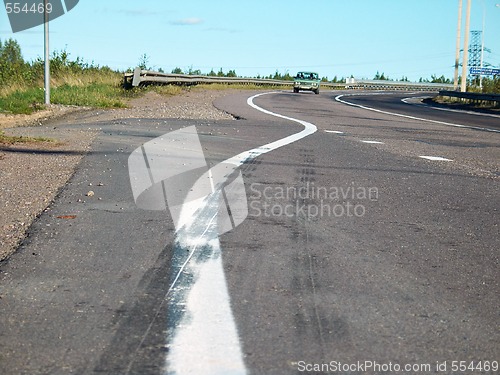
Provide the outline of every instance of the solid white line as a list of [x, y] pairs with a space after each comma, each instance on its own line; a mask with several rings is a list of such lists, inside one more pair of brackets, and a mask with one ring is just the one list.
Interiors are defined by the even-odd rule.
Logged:
[[229, 302], [229, 294], [224, 272], [219, 239], [215, 238], [209, 244], [213, 252], [209, 259], [190, 266], [196, 269], [196, 280], [190, 287], [184, 307], [186, 311], [186, 318], [180, 324], [173, 340], [170, 344], [167, 359], [167, 373], [178, 374], [203, 374], [207, 375], [232, 374], [246, 374], [245, 366], [235, 320]]
[[[217, 196], [213, 199], [196, 200], [188, 194], [185, 200], [188, 204], [183, 205], [181, 215], [186, 225], [176, 232], [176, 241], [190, 252], [187, 260], [183, 263], [167, 293], [166, 299], [175, 300], [176, 293], [185, 293], [185, 312], [182, 320], [175, 331], [175, 335], [169, 345], [169, 351], [167, 355], [165, 374], [245, 374], [246, 370], [236, 325], [230, 305], [230, 299], [222, 263], [221, 250], [217, 232], [214, 227], [219, 209]], [[268, 144], [241, 153], [221, 163], [234, 166], [233, 170], [250, 160], [269, 152], [297, 141], [317, 131], [316, 125], [266, 110], [254, 104], [253, 100], [260, 96], [272, 93], [263, 93], [248, 98], [247, 104], [253, 108], [269, 115], [300, 123], [304, 126], [304, 130]], [[188, 290], [183, 286], [176, 287], [183, 273], [192, 275], [194, 281], [187, 286]], [[211, 252], [209, 258], [198, 262], [193, 254], [208, 248]], [[199, 214], [204, 213], [203, 221], [207, 224], [200, 225]], [[229, 169], [226, 176], [232, 174]]]
[[[415, 120], [428, 122], [443, 125], [470, 129], [479, 130], [497, 133], [500, 133], [500, 130], [493, 129], [473, 126], [463, 125], [428, 119], [391, 112], [381, 110], [361, 105], [352, 103], [341, 99], [342, 97], [347, 96], [355, 96], [350, 94], [346, 95], [345, 94], [339, 95], [335, 98], [336, 101], [347, 105], [364, 109], [384, 114], [405, 118]], [[354, 94], [357, 95], [363, 95], [361, 94]], [[378, 92], [377, 95], [381, 95]]]

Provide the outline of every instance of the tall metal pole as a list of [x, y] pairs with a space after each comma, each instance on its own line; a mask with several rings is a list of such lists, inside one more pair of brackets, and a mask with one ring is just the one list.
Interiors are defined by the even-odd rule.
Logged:
[[467, 84], [467, 76], [468, 60], [469, 40], [470, 26], [470, 22], [471, 0], [467, 0], [466, 19], [465, 27], [464, 46], [463, 56], [462, 75], [461, 88], [461, 92], [466, 92]]
[[50, 62], [49, 41], [49, 15], [47, 11], [47, 5], [50, 0], [44, 0], [44, 80], [45, 102], [46, 105], [50, 105]]
[[459, 66], [460, 58], [461, 27], [462, 21], [462, 15], [463, 1], [459, 0], [458, 17], [457, 33], [456, 42], [456, 52], [455, 61], [454, 82], [454, 90], [457, 90], [458, 88]]
[[[484, 52], [485, 44], [484, 46], [485, 32], [485, 25], [486, 9], [484, 1], [482, 1], [483, 10], [482, 29], [481, 51], [480, 66], [482, 70], [484, 63]], [[482, 86], [483, 76], [484, 75], [480, 74], [480, 87], [482, 91]]]

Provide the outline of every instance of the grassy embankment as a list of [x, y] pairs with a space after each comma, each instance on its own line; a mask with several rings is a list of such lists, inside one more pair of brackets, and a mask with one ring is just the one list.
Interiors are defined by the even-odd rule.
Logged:
[[[121, 86], [122, 74], [105, 67], [98, 67], [77, 61], [69, 61], [65, 52], [58, 54], [54, 54], [51, 63], [51, 103], [56, 104], [94, 107], [103, 108], [122, 108], [126, 106], [126, 101], [136, 92], [124, 90]], [[13, 114], [30, 114], [38, 110], [44, 109], [43, 70], [43, 64], [40, 60], [33, 63], [15, 64], [4, 77], [0, 76], [3, 83], [0, 88], [0, 113]]]
[[[82, 59], [70, 60], [67, 51], [53, 53], [51, 57], [51, 103], [72, 106], [80, 106], [98, 108], [125, 108], [131, 98], [139, 96], [144, 90], [138, 89], [126, 90], [122, 87], [123, 73], [115, 71], [107, 67], [102, 67], [86, 63]], [[8, 137], [2, 131], [2, 115], [28, 115], [47, 108], [44, 104], [44, 66], [41, 58], [31, 62], [24, 62], [19, 44], [11, 39], [3, 42], [0, 39], [0, 143], [9, 144], [28, 142], [49, 142], [50, 140], [41, 138], [19, 137]], [[173, 95], [178, 93], [182, 90], [177, 87], [167, 87], [156, 90], [163, 95]]]
[[[122, 87], [123, 73], [113, 70], [108, 67], [102, 67], [86, 62], [80, 58], [72, 60], [66, 51], [52, 53], [50, 66], [51, 74], [51, 103], [55, 104], [80, 106], [100, 108], [125, 108], [130, 99], [141, 94], [142, 89], [127, 90]], [[39, 110], [45, 109], [44, 100], [44, 62], [39, 58], [30, 62], [24, 61], [19, 44], [13, 38], [5, 41], [0, 41], [0, 114], [30, 114]], [[160, 94], [171, 95], [179, 93], [181, 89], [177, 87], [159, 89]]]
[[[51, 102], [55, 104], [109, 108], [125, 107], [127, 98], [134, 94], [121, 88], [119, 83], [122, 75], [107, 68], [101, 68], [67, 60], [67, 54], [63, 53], [53, 55], [54, 64], [51, 72], [52, 76], [51, 83]], [[29, 114], [47, 108], [44, 104], [43, 75], [43, 64], [40, 60], [29, 64], [18, 58], [13, 58], [11, 53], [10, 60], [5, 61], [5, 57], [0, 69], [0, 114], [5, 115]], [[7, 136], [0, 129], [0, 143], [7, 144], [42, 142], [53, 142], [52, 140], [41, 138]]]

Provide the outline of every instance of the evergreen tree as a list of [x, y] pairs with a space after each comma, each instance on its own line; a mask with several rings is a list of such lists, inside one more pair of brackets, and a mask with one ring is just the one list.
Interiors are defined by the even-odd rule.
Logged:
[[149, 60], [149, 56], [145, 53], [139, 58], [139, 62], [138, 67], [143, 70], [150, 70], [149, 66], [148, 68]]

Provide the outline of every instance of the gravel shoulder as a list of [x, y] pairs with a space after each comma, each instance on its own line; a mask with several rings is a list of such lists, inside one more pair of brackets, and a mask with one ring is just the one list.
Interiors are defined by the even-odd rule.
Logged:
[[4, 129], [6, 135], [45, 137], [57, 140], [57, 142], [36, 142], [11, 145], [0, 143], [0, 205], [3, 209], [0, 218], [0, 261], [7, 259], [17, 248], [24, 238], [30, 225], [51, 203], [73, 174], [80, 160], [90, 148], [97, 134], [96, 129], [81, 130], [81, 126], [72, 130], [71, 125], [77, 125], [135, 118], [158, 118], [224, 120], [234, 117], [213, 107], [213, 101], [237, 90], [206, 90], [196, 89], [186, 91], [177, 96], [165, 97], [153, 92], [148, 92], [139, 98], [132, 99], [129, 103], [129, 108], [108, 110], [74, 107], [53, 106], [49, 109], [31, 115], [11, 116], [1, 115], [0, 120], [0, 129]]

